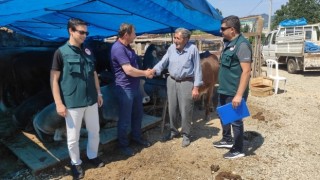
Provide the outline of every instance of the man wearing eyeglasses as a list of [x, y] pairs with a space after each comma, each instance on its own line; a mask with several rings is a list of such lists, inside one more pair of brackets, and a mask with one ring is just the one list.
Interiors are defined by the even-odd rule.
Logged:
[[92, 53], [88, 48], [84, 47], [83, 43], [88, 35], [87, 27], [87, 23], [80, 19], [75, 19], [73, 18], [68, 21], [68, 27], [69, 39], [65, 44], [58, 48], [54, 54], [51, 71], [50, 81], [57, 112], [60, 116], [64, 117], [66, 122], [68, 151], [71, 161], [73, 175], [75, 179], [79, 179], [83, 178], [84, 174], [81, 167], [82, 161], [80, 158], [79, 142], [81, 125], [83, 120], [84, 119], [88, 133], [87, 156], [90, 163], [97, 167], [101, 167], [105, 164], [97, 157], [99, 142], [99, 125], [98, 106], [102, 107], [103, 101], [97, 74], [95, 70], [95, 59]]
[[[224, 48], [221, 54], [220, 61], [221, 61], [219, 71], [219, 86], [218, 90], [219, 96], [219, 106], [232, 102], [233, 108], [237, 108], [240, 104], [242, 99], [246, 100], [248, 95], [248, 83], [250, 78], [252, 58], [252, 54], [251, 45], [247, 39], [240, 33], [240, 19], [236, 16], [228, 16], [223, 19], [222, 22], [220, 31], [224, 39]], [[224, 158], [229, 159], [237, 158], [245, 156], [243, 149], [243, 135], [244, 129], [242, 119], [240, 119], [230, 124], [222, 125], [223, 132], [222, 133], [223, 138], [219, 141], [213, 143], [214, 147], [221, 148], [227, 148], [231, 150], [224, 155]], [[233, 138], [231, 134], [231, 126], [233, 131]]]

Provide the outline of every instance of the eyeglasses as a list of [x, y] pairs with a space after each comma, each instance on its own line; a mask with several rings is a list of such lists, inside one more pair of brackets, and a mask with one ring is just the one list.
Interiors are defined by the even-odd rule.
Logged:
[[73, 30], [77, 32], [81, 35], [85, 35], [88, 36], [89, 34], [90, 33], [85, 31], [79, 30], [75, 30], [77, 29]]
[[220, 30], [223, 31], [227, 30], [228, 29], [233, 27], [221, 27]]

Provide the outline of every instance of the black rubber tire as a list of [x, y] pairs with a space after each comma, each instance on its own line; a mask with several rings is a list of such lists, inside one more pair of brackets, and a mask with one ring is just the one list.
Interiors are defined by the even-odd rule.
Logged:
[[287, 63], [287, 69], [288, 73], [293, 74], [294, 74], [298, 72], [297, 67], [298, 69], [298, 66], [295, 60], [291, 58], [290, 58]]

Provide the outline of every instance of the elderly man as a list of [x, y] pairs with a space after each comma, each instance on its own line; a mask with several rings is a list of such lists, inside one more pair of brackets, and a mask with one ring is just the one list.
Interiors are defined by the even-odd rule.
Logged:
[[174, 39], [174, 43], [170, 46], [160, 62], [154, 66], [153, 70], [154, 70], [158, 76], [161, 72], [161, 71], [167, 68], [170, 75], [167, 79], [167, 88], [168, 106], [170, 122], [170, 133], [166, 136], [164, 140], [170, 140], [179, 135], [178, 127], [176, 125], [179, 111], [181, 115], [182, 126], [181, 133], [183, 137], [182, 147], [187, 147], [190, 143], [190, 136], [191, 124], [193, 113], [194, 100], [192, 99], [197, 99], [199, 95], [199, 86], [202, 85], [202, 73], [199, 53], [197, 47], [191, 43], [189, 41], [191, 34], [189, 30], [182, 28], [178, 28], [175, 32]]

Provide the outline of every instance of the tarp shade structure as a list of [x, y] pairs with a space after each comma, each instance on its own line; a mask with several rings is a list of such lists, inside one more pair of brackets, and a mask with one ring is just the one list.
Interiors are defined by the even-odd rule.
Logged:
[[68, 38], [67, 27], [67, 21], [72, 17], [82, 19], [90, 24], [88, 28], [90, 33], [89, 36], [91, 38], [100, 39], [117, 35], [120, 24], [124, 22], [134, 24], [138, 35], [145, 33], [168, 33], [172, 32], [179, 27], [183, 27], [192, 30], [201, 30], [216, 35], [220, 35], [219, 29], [222, 16], [216, 11], [214, 7], [205, 0], [47, 0], [43, 1], [35, 0], [0, 0], [0, 26], [4, 26], [21, 34], [47, 41], [64, 41]]

